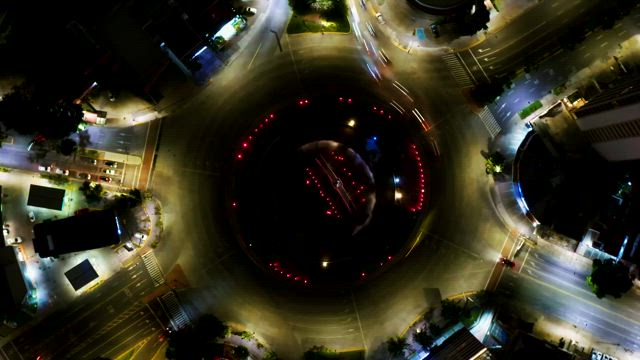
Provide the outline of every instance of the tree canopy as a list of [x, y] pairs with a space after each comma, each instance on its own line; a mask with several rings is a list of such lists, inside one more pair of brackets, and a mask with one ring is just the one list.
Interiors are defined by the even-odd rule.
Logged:
[[604, 260], [594, 259], [592, 265], [592, 273], [586, 279], [587, 283], [591, 288], [593, 293], [599, 298], [603, 298], [607, 295], [611, 295], [615, 298], [619, 298], [632, 287], [632, 282], [629, 276], [629, 269], [623, 264], [610, 259]]
[[390, 355], [394, 357], [399, 357], [403, 355], [405, 351], [409, 346], [405, 337], [399, 336], [389, 338], [386, 342], [387, 344], [387, 349]]
[[8, 130], [12, 129], [23, 135], [34, 135], [39, 134], [48, 139], [62, 139], [77, 130], [78, 124], [84, 119], [81, 106], [64, 99], [56, 99], [38, 92], [26, 86], [20, 86], [15, 88], [0, 101], [0, 120]]

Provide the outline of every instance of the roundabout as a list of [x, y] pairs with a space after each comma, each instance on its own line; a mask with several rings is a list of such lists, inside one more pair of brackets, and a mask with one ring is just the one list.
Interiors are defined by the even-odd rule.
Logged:
[[[399, 334], [422, 313], [445, 297], [483, 287], [495, 262], [491, 260], [504, 236], [486, 195], [483, 163], [476, 160], [484, 146], [482, 124], [468, 121], [469, 111], [458, 105], [460, 95], [444, 67], [428, 55], [393, 64], [392, 80], [375, 80], [370, 74], [354, 39], [347, 36], [312, 35], [287, 37], [290, 51], [253, 62], [250, 73], [243, 73], [252, 56], [238, 59], [210, 85], [164, 122], [153, 183], [165, 205], [167, 239], [155, 252], [164, 270], [180, 265], [191, 285], [177, 293], [191, 314], [212, 313], [230, 323], [246, 327], [284, 358], [296, 358], [313, 345], [325, 345], [337, 350], [365, 349], [367, 358], [386, 357], [384, 342], [391, 334]], [[419, 207], [421, 187], [418, 159], [422, 164], [425, 194]], [[365, 201], [348, 210], [361, 194]], [[351, 188], [349, 181], [354, 181], [364, 188]], [[418, 114], [423, 113], [430, 126], [424, 124]], [[266, 35], [250, 45], [273, 38]]]
[[408, 128], [411, 120], [380, 105], [383, 101], [361, 95], [357, 98], [328, 96], [316, 96], [310, 99], [291, 100], [290, 105], [274, 111], [264, 117], [243, 139], [235, 156], [231, 205], [242, 246], [250, 257], [267, 273], [296, 285], [317, 288], [338, 288], [363, 282], [388, 267], [404, 248], [419, 216], [423, 213], [428, 195], [429, 154], [425, 155]]

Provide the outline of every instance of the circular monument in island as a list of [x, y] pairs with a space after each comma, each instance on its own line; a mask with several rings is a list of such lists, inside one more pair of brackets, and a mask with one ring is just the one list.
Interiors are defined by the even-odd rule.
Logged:
[[423, 138], [417, 124], [373, 98], [353, 98], [329, 96], [316, 96], [295, 100], [264, 115], [241, 141], [235, 154], [229, 203], [233, 226], [242, 248], [263, 271], [292, 285], [315, 289], [336, 288], [353, 285], [374, 277], [393, 264], [409, 250], [414, 229], [427, 207], [430, 156], [424, 153], [420, 144]]

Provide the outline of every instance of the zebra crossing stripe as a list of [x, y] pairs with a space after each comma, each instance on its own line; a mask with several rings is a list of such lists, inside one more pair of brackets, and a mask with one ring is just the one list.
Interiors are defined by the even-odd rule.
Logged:
[[492, 138], [496, 136], [502, 129], [491, 112], [487, 107], [484, 107], [479, 114], [480, 119]]
[[182, 307], [177, 297], [173, 291], [171, 291], [163, 295], [161, 298], [162, 303], [167, 311], [172, 325], [175, 331], [176, 330], [180, 329], [190, 324], [190, 320], [188, 316]]
[[154, 287], [162, 284], [165, 282], [164, 275], [153, 252], [150, 251], [143, 255], [142, 256], [143, 262], [146, 268], [154, 283]]
[[442, 59], [443, 59], [447, 67], [460, 87], [470, 87], [474, 85], [474, 81], [469, 77], [469, 73], [465, 70], [461, 64], [461, 61], [456, 54], [452, 53], [442, 55]]

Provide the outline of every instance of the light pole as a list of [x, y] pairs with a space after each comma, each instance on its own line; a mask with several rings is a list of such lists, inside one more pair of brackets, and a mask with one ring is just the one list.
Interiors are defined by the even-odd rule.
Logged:
[[276, 38], [277, 43], [281, 53], [283, 50], [278, 33], [272, 29], [268, 30], [273, 33]]

